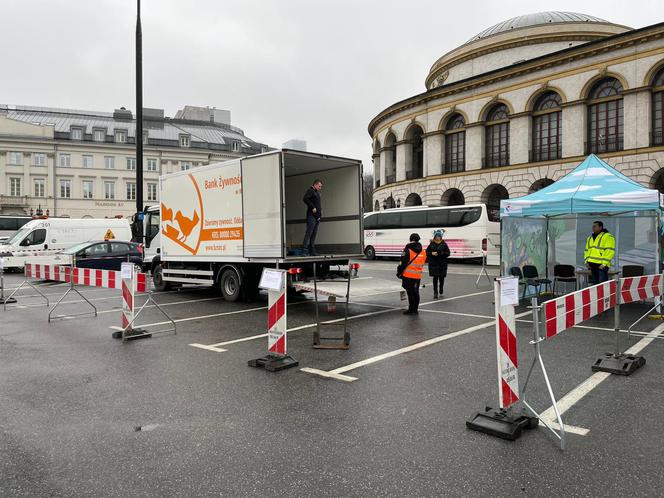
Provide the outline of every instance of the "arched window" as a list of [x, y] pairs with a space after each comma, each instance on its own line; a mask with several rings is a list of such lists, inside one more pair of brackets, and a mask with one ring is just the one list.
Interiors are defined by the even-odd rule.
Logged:
[[509, 198], [509, 194], [506, 188], [499, 184], [492, 184], [486, 188], [482, 194], [481, 199], [484, 204], [486, 204], [489, 220], [496, 222], [500, 221], [499, 212], [500, 214], [500, 201]]
[[465, 205], [465, 199], [463, 194], [460, 190], [455, 188], [451, 188], [444, 192], [441, 198], [441, 206], [448, 206]]
[[406, 179], [423, 178], [423, 154], [424, 150], [423, 137], [424, 131], [418, 126], [413, 126], [408, 132], [406, 138], [410, 143], [412, 147], [410, 165], [411, 163], [411, 169], [406, 171]]
[[651, 139], [651, 145], [655, 146], [664, 145], [664, 139], [663, 135], [664, 127], [664, 65], [654, 77], [652, 83], [652, 103], [653, 123]]
[[532, 184], [530, 188], [528, 193], [531, 194], [540, 190], [554, 183], [553, 179], [545, 178], [536, 181]]
[[411, 206], [420, 206], [422, 205], [422, 201], [420, 196], [416, 193], [412, 193], [407, 196], [407, 197], [405, 201], [405, 205], [406, 207]]
[[562, 125], [561, 116], [561, 106], [562, 102], [560, 97], [556, 92], [548, 91], [539, 96], [534, 105], [532, 122], [533, 126], [532, 135], [533, 146], [530, 159], [532, 161], [543, 161], [557, 159], [561, 158], [561, 129]]
[[389, 209], [396, 208], [396, 203], [393, 197], [391, 196], [389, 196], [383, 203], [383, 208], [385, 209]]
[[489, 110], [486, 117], [485, 136], [485, 148], [484, 167], [489, 168], [509, 165], [509, 114], [506, 105], [502, 104], [497, 104]]
[[463, 117], [459, 114], [454, 114], [448, 121], [445, 127], [445, 160], [444, 173], [453, 173], [460, 172], [465, 170], [465, 122]]
[[372, 158], [373, 164], [373, 171], [374, 189], [380, 186], [381, 165], [380, 154], [380, 142], [377, 140], [375, 140]]
[[599, 153], [623, 150], [623, 108], [622, 85], [617, 79], [609, 77], [599, 80], [591, 89], [588, 96], [588, 140], [586, 146], [586, 153]]
[[385, 139], [384, 146], [387, 150], [385, 167], [386, 171], [386, 184], [388, 184], [396, 182], [396, 136], [392, 133], [388, 133]]

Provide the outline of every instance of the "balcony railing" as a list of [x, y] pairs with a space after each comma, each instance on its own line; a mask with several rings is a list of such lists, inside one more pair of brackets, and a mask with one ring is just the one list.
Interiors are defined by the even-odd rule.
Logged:
[[659, 129], [660, 130], [656, 130], [651, 133], [651, 141], [650, 145], [653, 146], [659, 146], [664, 145], [664, 141], [663, 130]]
[[509, 153], [497, 153], [499, 154], [494, 154], [482, 158], [482, 167], [483, 169], [505, 166], [509, 165]]
[[562, 156], [562, 148], [561, 144], [555, 144], [546, 146], [536, 147], [529, 151], [529, 162], [535, 162], [560, 159]]
[[20, 196], [4, 195], [0, 195], [0, 205], [8, 207], [22, 207], [28, 205], [28, 196]]
[[458, 173], [465, 171], [465, 163], [464, 159], [459, 161], [451, 161], [447, 163], [442, 165], [442, 170], [444, 174]]
[[607, 137], [585, 142], [585, 154], [596, 153], [601, 153], [619, 151], [623, 150], [623, 135], [616, 135], [618, 136]]

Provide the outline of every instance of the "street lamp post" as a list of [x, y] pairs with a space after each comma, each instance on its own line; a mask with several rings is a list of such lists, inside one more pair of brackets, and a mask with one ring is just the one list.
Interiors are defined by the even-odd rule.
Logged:
[[141, 213], [144, 207], [143, 202], [143, 115], [142, 92], [142, 39], [141, 16], [140, 9], [141, 1], [137, 0], [137, 16], [135, 42], [136, 42], [136, 135], [135, 139], [136, 143], [136, 212]]

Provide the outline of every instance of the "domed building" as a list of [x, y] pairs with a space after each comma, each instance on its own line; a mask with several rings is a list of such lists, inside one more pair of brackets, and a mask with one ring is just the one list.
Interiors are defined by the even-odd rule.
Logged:
[[595, 153], [627, 175], [648, 186], [664, 191], [664, 142], [662, 133], [664, 118], [664, 22], [636, 30], [592, 16], [569, 12], [545, 12], [516, 17], [492, 26], [435, 61], [425, 80], [426, 92], [400, 101], [379, 113], [368, 125], [373, 142], [374, 181], [373, 210], [414, 205], [452, 205], [481, 202], [486, 203], [495, 217], [501, 199], [519, 197], [548, 185], [572, 170], [588, 153]]

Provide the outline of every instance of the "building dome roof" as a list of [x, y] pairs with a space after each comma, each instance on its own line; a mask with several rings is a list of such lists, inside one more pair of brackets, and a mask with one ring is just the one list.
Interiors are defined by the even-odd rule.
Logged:
[[518, 16], [496, 24], [482, 31], [460, 46], [445, 54], [434, 63], [425, 81], [426, 88], [431, 89], [475, 76], [482, 73], [555, 52], [577, 45], [625, 32], [631, 30], [629, 27], [609, 22], [597, 17], [573, 12], [549, 11]]
[[508, 32], [517, 29], [553, 23], [606, 23], [609, 22], [600, 18], [580, 13], [557, 11], [548, 11], [544, 12], [534, 13], [518, 16], [512, 18], [496, 24], [482, 31], [467, 41], [468, 43], [501, 33]]

